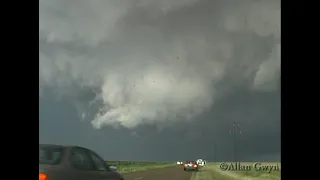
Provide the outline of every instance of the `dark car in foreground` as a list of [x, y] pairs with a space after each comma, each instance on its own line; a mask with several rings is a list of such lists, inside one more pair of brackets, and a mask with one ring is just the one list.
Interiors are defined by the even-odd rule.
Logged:
[[105, 162], [98, 154], [91, 150], [83, 147], [77, 146], [67, 146], [47, 144], [39, 144], [39, 180], [124, 180], [122, 176], [117, 172], [116, 173], [116, 168], [109, 167]]
[[183, 163], [184, 169], [184, 171], [192, 170], [193, 171], [198, 171], [198, 167], [199, 169], [197, 162], [195, 161], [187, 161]]

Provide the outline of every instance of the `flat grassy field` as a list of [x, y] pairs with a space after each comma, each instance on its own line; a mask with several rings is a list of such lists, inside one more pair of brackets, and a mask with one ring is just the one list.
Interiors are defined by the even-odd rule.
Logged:
[[175, 166], [175, 163], [173, 162], [153, 162], [135, 161], [107, 161], [106, 163], [109, 165], [113, 165], [117, 166], [118, 171], [123, 173], [137, 171], [152, 169], [167, 167], [171, 166]]
[[[211, 180], [280, 180], [281, 178], [280, 174], [281, 174], [281, 162], [262, 162], [255, 167], [254, 164], [257, 162], [244, 162], [236, 163], [228, 162], [224, 164], [219, 162], [214, 163], [207, 163], [207, 166], [202, 168], [199, 172], [193, 173], [191, 180], [204, 180], [202, 179]], [[242, 171], [240, 168], [241, 165]]]

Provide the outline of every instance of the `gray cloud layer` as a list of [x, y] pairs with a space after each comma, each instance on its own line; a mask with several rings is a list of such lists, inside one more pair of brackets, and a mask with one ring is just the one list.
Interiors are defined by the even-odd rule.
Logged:
[[[280, 68], [280, 0], [127, 0], [111, 0], [107, 1], [97, 0], [86, 1], [82, 0], [40, 0], [39, 38], [40, 50], [39, 87], [41, 91], [40, 98], [45, 100], [51, 92], [74, 104], [81, 118], [89, 120], [94, 128], [109, 127], [130, 128], [134, 137], [145, 143], [150, 140], [142, 140], [144, 133], [150, 134], [139, 128], [154, 127], [159, 130], [170, 125], [172, 131], [164, 134], [170, 134], [197, 126], [218, 135], [218, 128], [230, 123], [230, 119], [237, 118], [246, 124], [247, 133], [264, 134], [253, 130], [268, 131], [258, 126], [270, 126], [270, 134], [279, 133], [278, 129], [280, 114], [275, 107], [279, 108]], [[209, 141], [208, 135], [191, 134], [187, 144], [194, 140], [198, 143]], [[274, 98], [268, 105], [265, 97]], [[229, 143], [220, 146], [229, 147]], [[157, 138], [163, 139], [158, 134]]]

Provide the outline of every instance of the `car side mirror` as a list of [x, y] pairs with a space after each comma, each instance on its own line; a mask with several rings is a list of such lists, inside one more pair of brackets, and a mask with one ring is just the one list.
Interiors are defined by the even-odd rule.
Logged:
[[111, 171], [117, 171], [117, 167], [112, 165], [107, 167], [109, 168], [108, 169]]

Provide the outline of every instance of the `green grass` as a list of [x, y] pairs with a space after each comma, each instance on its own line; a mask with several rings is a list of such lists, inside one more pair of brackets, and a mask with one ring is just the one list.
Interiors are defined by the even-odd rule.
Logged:
[[117, 166], [118, 171], [123, 173], [137, 171], [152, 169], [161, 168], [172, 166], [176, 166], [174, 162], [154, 162], [136, 161], [108, 161], [106, 162], [108, 165], [112, 165]]

